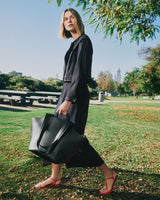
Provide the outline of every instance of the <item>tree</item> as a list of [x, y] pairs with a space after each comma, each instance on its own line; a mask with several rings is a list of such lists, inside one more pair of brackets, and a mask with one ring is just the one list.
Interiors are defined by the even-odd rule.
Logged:
[[145, 48], [142, 48], [139, 52], [139, 56], [144, 56], [144, 59], [149, 62], [154, 62], [152, 63], [156, 66], [160, 65], [160, 44], [158, 44], [157, 47], [153, 48], [149, 47]]
[[151, 96], [156, 94], [160, 94], [160, 44], [158, 44], [157, 47], [153, 48], [148, 48], [142, 49], [139, 53], [139, 55], [144, 56], [144, 57], [148, 62], [148, 64], [147, 64], [141, 68], [136, 68], [131, 72], [127, 72], [123, 82], [118, 88], [118, 92], [121, 94], [126, 94], [124, 93], [131, 94], [131, 90], [135, 96], [136, 94], [141, 93], [146, 93]]
[[119, 93], [122, 94], [129, 94], [129, 95], [133, 94], [134, 96], [139, 94], [140, 93], [144, 92], [143, 86], [144, 82], [144, 77], [143, 70], [139, 69], [140, 68], [136, 68], [131, 72], [127, 72], [125, 75], [125, 77], [123, 83], [119, 85], [118, 90]]
[[105, 84], [105, 78], [107, 74], [105, 73], [107, 72], [100, 72], [98, 76], [96, 81], [99, 89], [103, 91], [107, 90], [106, 89], [105, 86], [104, 82]]
[[100, 72], [97, 78], [97, 80], [98, 88], [103, 91], [106, 91], [110, 93], [114, 92], [115, 88], [114, 79], [113, 81], [112, 74], [109, 72]]
[[8, 87], [8, 81], [9, 83], [10, 76], [5, 74], [0, 74], [0, 88], [1, 90], [6, 89], [7, 85]]
[[145, 78], [144, 87], [146, 92], [150, 95], [156, 94], [160, 94], [160, 44], [158, 44], [157, 47], [153, 48], [150, 48], [142, 49], [140, 53], [141, 55], [145, 55], [145, 59], [148, 61], [148, 64], [143, 67], [144, 75], [145, 73]]
[[142, 70], [138, 68], [136, 68], [131, 72], [127, 72], [126, 75], [127, 75], [126, 77], [128, 80], [128, 86], [133, 93], [134, 96], [140, 94], [138, 93], [142, 93], [143, 89], [142, 90], [144, 81]]
[[132, 91], [129, 86], [130, 82], [130, 79], [128, 75], [127, 74], [126, 72], [123, 83], [121, 84], [120, 85], [118, 91], [120, 92], [121, 90], [123, 95], [123, 90], [125, 94], [127, 94], [131, 95], [132, 93]]
[[15, 75], [6, 75], [10, 77], [8, 81], [8, 83], [5, 89], [24, 91], [39, 91], [39, 90], [43, 91], [47, 91], [47, 86], [45, 86], [45, 85], [42, 81], [35, 79], [34, 79], [31, 77]]
[[63, 81], [60, 80], [55, 78], [47, 78], [49, 79], [45, 81], [45, 84], [49, 87], [48, 90], [51, 91], [61, 91], [62, 89]]
[[96, 80], [92, 77], [88, 85], [89, 92], [90, 94], [90, 98], [93, 99], [97, 99], [98, 95], [97, 88], [97, 84]]
[[105, 78], [105, 82], [104, 83], [106, 87], [106, 91], [110, 93], [114, 92], [115, 88], [115, 86], [113, 78], [112, 79], [112, 74], [108, 72]]
[[96, 80], [92, 77], [88, 85], [89, 85], [90, 88], [95, 89], [97, 88], [97, 84]]
[[[86, 10], [86, 13], [89, 13], [89, 23], [96, 26], [95, 31], [99, 30], [103, 31], [105, 37], [109, 36], [112, 37], [115, 31], [118, 39], [122, 40], [124, 33], [129, 33], [131, 37], [131, 42], [136, 41], [138, 45], [140, 40], [144, 41], [148, 38], [152, 39], [156, 37], [156, 32], [159, 32], [160, 26], [155, 24], [157, 18], [160, 17], [160, 1], [156, 0], [69, 0], [70, 3], [77, 1], [77, 6], [82, 4], [84, 10]], [[61, 5], [62, 0], [57, 0], [58, 7]], [[48, 0], [49, 4], [51, 0]]]
[[43, 82], [39, 80], [35, 79], [31, 77], [24, 76], [20, 76], [11, 74], [0, 74], [0, 89], [4, 89], [25, 91], [56, 91], [60, 88], [51, 87]]
[[117, 89], [117, 92], [121, 95], [122, 95], [126, 94], [123, 83], [119, 85]]

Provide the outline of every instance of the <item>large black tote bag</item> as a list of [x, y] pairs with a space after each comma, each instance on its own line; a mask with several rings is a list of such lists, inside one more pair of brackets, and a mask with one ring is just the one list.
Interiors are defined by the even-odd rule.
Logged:
[[45, 114], [47, 115], [43, 118], [32, 118], [31, 123], [31, 132], [29, 150], [35, 154], [43, 158], [44, 159], [57, 164], [61, 163], [65, 163], [78, 153], [82, 151], [83, 147], [89, 144], [88, 140], [85, 136], [80, 134], [75, 130], [74, 125], [70, 122], [69, 117], [65, 116], [66, 117], [59, 116], [57, 113], [56, 115], [50, 114]]

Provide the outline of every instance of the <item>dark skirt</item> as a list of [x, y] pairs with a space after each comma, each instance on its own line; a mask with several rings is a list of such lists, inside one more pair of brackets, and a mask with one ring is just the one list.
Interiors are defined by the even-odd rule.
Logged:
[[[73, 123], [76, 129], [80, 134], [84, 134], [86, 124], [87, 120], [89, 103], [89, 95], [88, 86], [86, 85], [79, 87], [78, 91], [77, 98], [76, 102], [71, 104], [68, 114], [72, 123]], [[68, 168], [71, 167], [97, 167], [103, 164], [104, 162], [102, 159], [92, 146], [88, 143], [86, 143], [86, 144], [82, 150], [82, 152], [75, 155], [71, 160], [66, 163], [66, 167]], [[67, 83], [67, 82], [63, 84], [63, 87], [62, 92], [57, 105], [56, 109], [64, 102], [67, 95], [68, 90], [70, 86], [70, 83]]]

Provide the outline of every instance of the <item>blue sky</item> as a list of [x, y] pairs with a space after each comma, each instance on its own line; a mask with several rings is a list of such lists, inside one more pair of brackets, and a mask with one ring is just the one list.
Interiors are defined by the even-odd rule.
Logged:
[[[51, 4], [47, 4], [47, 0], [0, 0], [0, 71], [3, 73], [7, 73], [13, 70], [24, 73], [22, 75], [31, 76], [40, 79], [46, 79], [50, 77], [57, 77], [62, 78], [63, 70], [64, 56], [72, 41], [72, 39], [67, 40], [59, 39], [57, 37], [59, 30], [59, 26], [61, 15], [64, 9], [71, 7], [75, 8], [74, 4], [70, 6], [68, 5], [68, 1], [63, 1], [61, 7], [57, 7], [56, 1], [52, 0]], [[157, 39], [153, 40], [147, 40], [147, 42], [140, 42], [139, 47], [135, 42], [131, 43], [129, 41], [129, 37], [125, 36], [122, 43], [114, 37], [112, 38], [103, 39], [103, 33], [94, 33], [94, 28], [93, 28], [85, 23], [85, 29], [86, 33], [92, 40], [94, 52], [93, 57], [93, 65], [92, 76], [96, 78], [100, 71], [110, 71], [114, 75], [120, 67], [122, 75], [130, 71], [135, 67], [139, 67], [145, 64], [147, 62], [138, 56], [138, 52], [141, 48], [150, 46], [155, 47], [160, 41], [160, 34], [157, 34]], [[84, 22], [87, 20], [87, 16], [83, 16], [84, 12], [81, 11], [81, 6], [75, 9], [80, 13]]]

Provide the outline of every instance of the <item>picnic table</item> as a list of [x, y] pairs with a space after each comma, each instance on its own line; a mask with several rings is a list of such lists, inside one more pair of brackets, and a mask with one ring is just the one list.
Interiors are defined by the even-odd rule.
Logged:
[[53, 104], [57, 103], [59, 97], [61, 93], [59, 92], [55, 92], [37, 91], [33, 92], [27, 91], [23, 91], [5, 90], [0, 90], [0, 103], [3, 103], [5, 99], [6, 100], [9, 100], [10, 104], [15, 106], [16, 105], [27, 106], [25, 105], [30, 106], [32, 105], [34, 101], [38, 101], [40, 103], [49, 103]]

